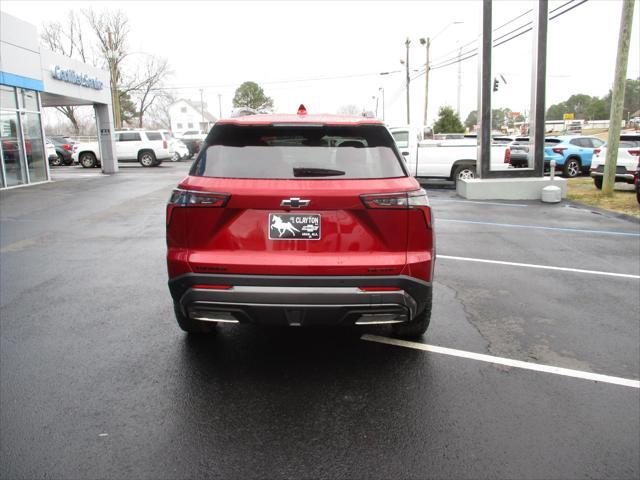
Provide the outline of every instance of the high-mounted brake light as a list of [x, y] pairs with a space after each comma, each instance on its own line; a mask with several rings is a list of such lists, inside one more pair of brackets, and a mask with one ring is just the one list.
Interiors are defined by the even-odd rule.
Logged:
[[297, 112], [298, 115], [307, 115], [307, 111], [305, 106], [302, 104], [300, 104], [300, 105]]

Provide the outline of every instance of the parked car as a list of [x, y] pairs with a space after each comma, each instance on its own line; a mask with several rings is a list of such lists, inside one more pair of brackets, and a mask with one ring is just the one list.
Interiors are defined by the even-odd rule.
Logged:
[[76, 142], [68, 137], [60, 135], [52, 135], [47, 137], [47, 140], [54, 144], [57, 157], [58, 158], [50, 160], [50, 164], [54, 166], [65, 165], [73, 165], [73, 160], [72, 156], [73, 150], [73, 146]]
[[601, 147], [605, 142], [597, 137], [587, 136], [559, 136], [545, 138], [545, 163], [555, 160], [557, 169], [562, 171], [564, 176], [570, 178], [578, 176], [581, 172], [588, 173], [591, 165], [594, 150]]
[[47, 139], [46, 140], [45, 146], [46, 148], [47, 158], [50, 165], [54, 165], [54, 161], [55, 162], [57, 163], [58, 157], [56, 150], [55, 145]]
[[[171, 158], [169, 150], [169, 142], [163, 138], [163, 134], [159, 131], [137, 130], [114, 131], [115, 138], [116, 152], [118, 162], [139, 162], [142, 166], [147, 167], [157, 166], [161, 164], [163, 160], [167, 160]], [[96, 141], [87, 143], [75, 144], [73, 147], [73, 159], [85, 168], [97, 167], [101, 165], [100, 150]]]
[[380, 120], [370, 118], [307, 114], [302, 105], [297, 115], [257, 115], [219, 120], [212, 128], [188, 175], [172, 193], [166, 211], [169, 286], [179, 327], [190, 333], [208, 332], [217, 323], [258, 323], [295, 326], [392, 324], [397, 335], [418, 336], [426, 331], [430, 320], [434, 259], [434, 236], [431, 212], [426, 193], [410, 174], [388, 130]]
[[[615, 181], [618, 182], [634, 183], [636, 174], [636, 168], [640, 155], [640, 134], [623, 134], [620, 136], [616, 167]], [[607, 143], [595, 150], [592, 159], [590, 174], [594, 181], [596, 188], [601, 189], [604, 176], [604, 166], [606, 161], [607, 151]]]
[[[464, 179], [476, 178], [477, 140], [473, 138], [435, 140], [421, 140], [419, 128], [402, 126], [400, 127], [391, 127], [390, 131], [395, 140], [400, 151], [406, 162], [408, 168], [412, 175], [423, 178], [439, 178], [457, 181]], [[508, 148], [506, 144], [491, 144], [491, 165], [493, 170], [502, 170], [509, 166], [504, 164], [508, 154]]]
[[201, 133], [197, 131], [185, 131], [180, 138], [180, 139], [187, 147], [189, 151], [189, 158], [198, 153], [199, 150], [207, 135]]
[[189, 157], [190, 156], [190, 152], [188, 148], [182, 140], [171, 137], [169, 141], [170, 152], [172, 156], [171, 157], [171, 161], [176, 162]]

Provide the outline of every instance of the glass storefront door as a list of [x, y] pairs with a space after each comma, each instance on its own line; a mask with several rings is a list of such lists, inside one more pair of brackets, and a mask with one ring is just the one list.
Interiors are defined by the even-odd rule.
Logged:
[[47, 178], [44, 147], [42, 136], [42, 130], [40, 120], [40, 113], [21, 113], [22, 124], [27, 162], [29, 173], [29, 179], [31, 183], [45, 181]]
[[1, 143], [0, 154], [0, 187], [10, 187], [24, 184], [44, 181], [48, 180], [48, 173], [38, 96], [37, 91], [16, 88], [0, 84], [0, 137]]
[[19, 185], [27, 183], [26, 175], [24, 169], [25, 161], [22, 146], [18, 116], [17, 111], [0, 110], [0, 133], [2, 149], [2, 159], [3, 159], [6, 187]]

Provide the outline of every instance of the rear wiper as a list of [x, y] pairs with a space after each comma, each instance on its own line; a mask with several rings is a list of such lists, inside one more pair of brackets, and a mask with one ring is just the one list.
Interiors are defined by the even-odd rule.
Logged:
[[330, 169], [320, 168], [303, 167], [299, 168], [293, 168], [294, 177], [304, 177], [327, 176], [338, 176], [345, 175], [344, 171]]

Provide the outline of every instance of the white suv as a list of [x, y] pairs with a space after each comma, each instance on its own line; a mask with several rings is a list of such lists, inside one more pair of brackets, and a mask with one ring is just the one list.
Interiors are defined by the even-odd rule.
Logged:
[[[117, 158], [118, 162], [138, 162], [144, 167], [158, 166], [164, 160], [171, 159], [171, 153], [168, 142], [160, 131], [134, 130], [114, 131]], [[86, 168], [101, 166], [100, 150], [97, 142], [74, 144], [73, 151], [73, 160]]]
[[[621, 134], [620, 139], [617, 158], [615, 181], [618, 182], [634, 183], [635, 174], [638, 163], [640, 160], [640, 134]], [[604, 173], [604, 165], [606, 160], [607, 144], [595, 150], [593, 155], [590, 169], [590, 173], [594, 180], [594, 184], [598, 189], [602, 188]]]

